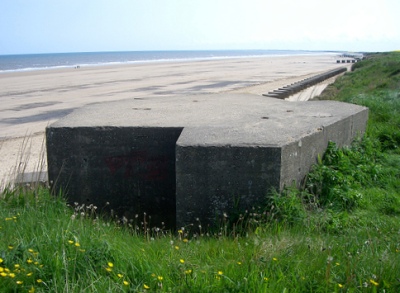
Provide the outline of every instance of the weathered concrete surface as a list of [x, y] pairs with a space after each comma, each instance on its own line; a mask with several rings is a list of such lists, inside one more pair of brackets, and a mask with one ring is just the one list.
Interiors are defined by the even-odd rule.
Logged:
[[349, 144], [356, 135], [365, 131], [368, 111], [365, 107], [330, 101], [304, 102], [291, 102], [249, 94], [218, 94], [163, 98], [133, 99], [83, 107], [48, 127], [46, 132], [49, 172], [49, 177], [55, 190], [64, 189], [71, 202], [93, 203], [101, 207], [108, 202], [118, 215], [133, 218], [135, 214], [145, 212], [152, 217], [152, 225], [159, 225], [162, 220], [169, 226], [181, 226], [191, 223], [198, 217], [203, 223], [211, 223], [224, 212], [229, 214], [233, 209], [244, 210], [262, 201], [269, 188], [281, 189], [284, 185], [301, 182], [318, 155], [323, 153], [330, 139], [341, 145]]
[[[116, 127], [99, 124], [99, 126], [89, 127], [85, 126], [73, 127], [57, 127], [51, 126], [47, 131], [48, 162], [49, 180], [54, 182], [54, 188], [66, 191], [70, 202], [77, 202], [81, 204], [92, 204], [114, 210], [118, 216], [133, 219], [135, 215], [144, 212], [153, 216], [153, 221], [160, 223], [164, 221], [166, 225], [173, 226], [175, 217], [175, 143], [179, 136], [181, 130], [177, 128], [150, 128]], [[161, 219], [156, 215], [162, 215]]]

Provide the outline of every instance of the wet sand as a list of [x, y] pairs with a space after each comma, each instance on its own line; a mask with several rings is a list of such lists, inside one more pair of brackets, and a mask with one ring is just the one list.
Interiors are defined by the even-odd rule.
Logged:
[[[23, 72], [4, 73], [0, 75], [0, 182], [7, 182], [15, 177], [16, 165], [27, 172], [33, 172], [46, 167], [45, 163], [38, 164], [45, 151], [42, 147], [46, 126], [84, 105], [133, 98], [169, 97], [179, 95], [196, 95], [206, 93], [233, 92], [250, 93], [259, 95], [316, 74], [342, 66], [337, 64], [335, 55], [317, 55], [291, 56], [249, 58], [239, 58], [182, 62], [155, 62], [110, 66], [87, 67]], [[332, 79], [298, 94], [290, 99], [306, 100], [311, 96], [321, 92], [326, 85], [335, 79]], [[21, 156], [21, 150], [25, 146], [25, 154]]]

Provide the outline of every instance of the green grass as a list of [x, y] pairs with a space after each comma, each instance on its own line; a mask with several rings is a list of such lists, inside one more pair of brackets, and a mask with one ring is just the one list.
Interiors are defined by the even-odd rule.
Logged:
[[24, 189], [4, 189], [0, 196], [0, 292], [400, 292], [400, 189], [399, 116], [400, 106], [399, 99], [400, 53], [372, 55], [366, 60], [355, 65], [354, 71], [346, 74], [324, 92], [320, 99], [329, 98], [365, 105], [370, 108], [370, 117], [366, 136], [349, 147], [341, 149], [332, 144], [310, 173], [302, 190], [291, 187], [280, 193], [271, 191], [266, 194], [264, 206], [246, 213], [238, 220], [226, 220], [219, 230], [206, 231], [196, 226], [173, 232], [144, 228], [145, 214], [131, 221], [118, 219], [106, 220], [102, 218], [102, 207], [75, 205], [71, 208], [61, 196], [53, 197], [46, 188]]
[[[97, 220], [92, 207], [76, 211], [66, 206], [62, 199], [51, 197], [46, 190], [38, 190], [36, 194], [24, 192], [23, 198], [16, 194], [3, 201], [0, 208], [0, 231], [1, 239], [0, 250], [3, 272], [8, 269], [7, 276], [0, 278], [0, 288], [9, 288], [1, 292], [27, 292], [33, 288], [38, 292], [139, 292], [143, 291], [180, 292], [284, 292], [337, 292], [350, 288], [363, 293], [384, 288], [389, 292], [395, 292], [399, 289], [400, 251], [398, 218], [385, 214], [379, 214], [372, 219], [365, 215], [368, 211], [360, 211], [339, 216], [332, 212], [331, 219], [306, 218], [304, 222], [311, 221], [309, 225], [292, 225], [274, 222], [260, 225], [243, 236], [222, 235], [218, 233], [190, 236], [184, 230], [173, 233], [164, 231], [152, 237], [112, 222]], [[324, 228], [315, 225], [335, 220], [347, 223], [348, 227], [335, 227], [335, 233], [324, 232]], [[86, 215], [80, 215], [85, 210]]]

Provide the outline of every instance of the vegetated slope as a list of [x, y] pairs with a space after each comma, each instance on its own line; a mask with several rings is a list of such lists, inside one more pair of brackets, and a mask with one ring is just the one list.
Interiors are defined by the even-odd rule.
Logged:
[[329, 145], [327, 151], [310, 173], [305, 184], [303, 200], [309, 210], [322, 209], [332, 216], [342, 220], [331, 220], [332, 225], [325, 226], [333, 229], [346, 227], [353, 229], [354, 225], [359, 226], [385, 215], [400, 216], [400, 53], [393, 52], [368, 55], [367, 60], [354, 64], [351, 71], [338, 79], [324, 91], [318, 99], [332, 99], [367, 106], [370, 110], [367, 131], [365, 137], [356, 141], [351, 147], [340, 149], [333, 144]]
[[375, 138], [378, 138], [385, 150], [392, 150], [399, 154], [400, 146], [400, 52], [394, 52], [390, 53], [380, 53], [368, 55], [367, 60], [353, 64], [351, 72], [347, 73], [326, 89], [317, 99], [332, 99], [366, 106], [370, 108], [370, 118], [368, 128], [368, 135]]

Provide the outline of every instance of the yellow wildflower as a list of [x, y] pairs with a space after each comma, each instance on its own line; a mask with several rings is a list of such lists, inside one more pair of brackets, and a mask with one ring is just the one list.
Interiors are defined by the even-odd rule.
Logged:
[[156, 278], [160, 281], [164, 280], [163, 279], [163, 277], [161, 276], [159, 276]]
[[379, 284], [379, 283], [372, 279], [370, 279], [370, 283], [374, 285], [374, 286], [378, 286]]
[[343, 285], [339, 283], [339, 285], [338, 283], [339, 288], [343, 288]]
[[37, 279], [36, 283], [37, 282], [38, 283], [42, 283], [44, 281], [41, 279]]
[[122, 278], [123, 276], [123, 275], [119, 273], [117, 274], [118, 278]]
[[33, 275], [33, 273], [31, 272], [27, 273], [26, 276], [28, 276], [28, 277]]
[[185, 270], [185, 274], [187, 275], [192, 273], [192, 271], [190, 268], [189, 270]]
[[16, 284], [20, 285], [23, 284], [23, 281], [18, 280], [17, 282], [16, 280]]
[[70, 244], [74, 244], [74, 241], [70, 240], [68, 240], [69, 245]]
[[179, 246], [175, 246], [175, 249], [178, 250], [179, 250]]
[[27, 259], [27, 263], [29, 264], [33, 263], [33, 260], [31, 259]]
[[80, 247], [80, 245], [77, 241], [75, 244], [76, 247]]
[[188, 242], [188, 239], [184, 238], [186, 239], [183, 239], [183, 242], [186, 243]]
[[112, 262], [109, 262], [107, 263], [108, 267], [112, 268], [114, 265]]
[[277, 261], [278, 259], [274, 257], [273, 260], [273, 261]]
[[183, 263], [181, 264], [185, 263], [184, 259], [180, 259], [180, 263]]
[[145, 284], [142, 286], [146, 289], [150, 289], [151, 288], [147, 285]]
[[29, 289], [28, 293], [34, 293], [35, 291], [35, 290], [33, 286]]
[[129, 285], [129, 282], [124, 280], [123, 283], [126, 287], [127, 286]]
[[15, 276], [15, 274], [13, 273], [9, 273], [9, 275], [8, 276], [12, 278], [16, 277]]
[[2, 273], [1, 271], [0, 276], [5, 277], [7, 276], [7, 273], [3, 272]]
[[0, 263], [3, 263], [4, 260], [1, 258], [0, 259]]
[[223, 275], [223, 272], [222, 271], [218, 271], [218, 275]]

